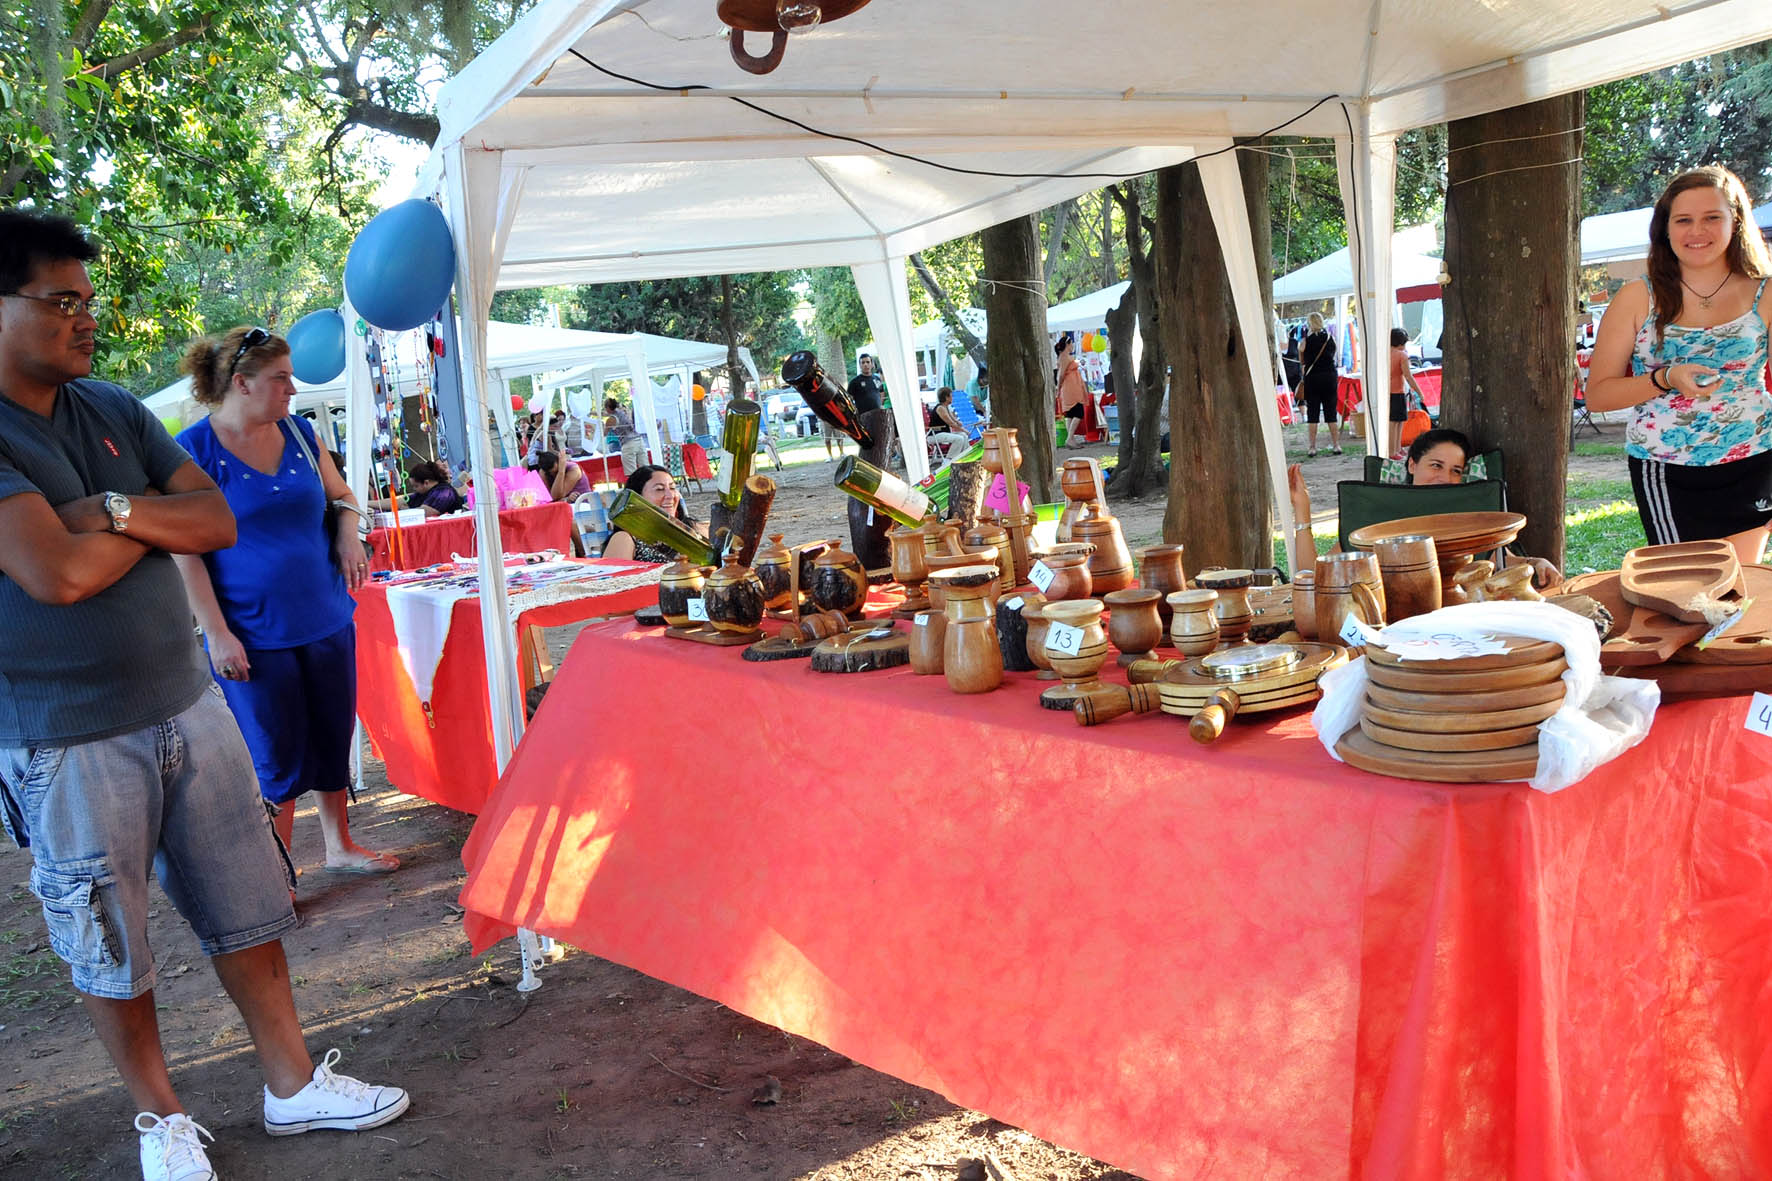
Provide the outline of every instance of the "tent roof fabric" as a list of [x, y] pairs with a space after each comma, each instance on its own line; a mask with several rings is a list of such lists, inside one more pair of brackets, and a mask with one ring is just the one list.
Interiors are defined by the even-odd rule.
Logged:
[[1047, 313], [1048, 331], [1053, 333], [1072, 331], [1096, 331], [1105, 327], [1107, 310], [1118, 306], [1130, 286], [1129, 281], [1124, 281], [1052, 306]]
[[[1354, 289], [1350, 251], [1345, 247], [1274, 281], [1273, 298], [1275, 304], [1328, 299], [1352, 293]], [[1393, 286], [1398, 290], [1431, 285], [1437, 286], [1443, 260], [1429, 256], [1397, 252], [1391, 258]]]
[[[504, 287], [853, 264], [903, 255], [1223, 144], [1288, 122], [1291, 134], [1348, 135], [1343, 103], [1363, 104], [1377, 135], [1500, 108], [1772, 37], [1772, 7], [1761, 0], [1721, 0], [1660, 6], [1556, 0], [1504, 7], [1482, 0], [1390, 4], [1373, 30], [1369, 3], [1331, 4], [1303, 27], [1290, 0], [1259, 0], [1219, 7], [1127, 0], [1115, 7], [1114, 21], [1139, 35], [1032, 82], [1027, 63], [1076, 55], [1072, 0], [1020, 0], [1010, 28], [975, 5], [919, 0], [874, 5], [791, 39], [783, 69], [751, 77], [733, 65], [713, 5], [701, 0], [542, 0], [441, 91], [441, 133], [418, 189], [435, 192], [447, 149], [500, 154], [501, 194], [517, 203], [497, 282]], [[977, 172], [942, 171], [786, 123], [783, 119]], [[1277, 52], [1250, 52], [1249, 29], [1278, 30]], [[1310, 53], [1286, 51], [1308, 29]]]

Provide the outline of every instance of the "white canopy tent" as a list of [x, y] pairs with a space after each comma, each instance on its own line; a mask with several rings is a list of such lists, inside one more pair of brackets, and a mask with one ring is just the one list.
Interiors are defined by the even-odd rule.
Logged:
[[[1273, 298], [1275, 304], [1333, 299], [1353, 294], [1356, 289], [1353, 277], [1353, 261], [1349, 249], [1345, 247], [1274, 281]], [[1397, 252], [1392, 255], [1392, 291], [1428, 285], [1438, 286], [1443, 264], [1441, 259], [1425, 255]]]
[[1097, 331], [1105, 327], [1107, 311], [1119, 305], [1130, 287], [1130, 281], [1124, 281], [1052, 306], [1047, 313], [1048, 331], [1053, 333], [1075, 331]]
[[[1076, 7], [1067, 0], [1021, 0], [1009, 20], [1001, 7], [918, 0], [878, 3], [792, 39], [784, 68], [766, 76], [745, 75], [730, 60], [713, 5], [703, 0], [542, 0], [441, 92], [438, 143], [419, 180], [422, 196], [442, 188], [458, 248], [458, 290], [467, 323], [463, 352], [470, 396], [484, 387], [483, 322], [495, 288], [851, 265], [893, 388], [911, 389], [911, 329], [904, 263], [908, 253], [1170, 163], [1196, 157], [1229, 270], [1235, 308], [1247, 341], [1269, 339], [1231, 137], [1276, 131], [1334, 137], [1356, 255], [1360, 322], [1387, 332], [1392, 291], [1390, 234], [1358, 231], [1393, 224], [1395, 137], [1409, 128], [1496, 110], [1772, 37], [1772, 4], [1754, 0], [1596, 6], [1589, 0], [1543, 0], [1527, 7], [1449, 0], [1376, 8], [1368, 3], [1332, 2], [1304, 26], [1287, 0], [1217, 7], [1123, 0], [1113, 17], [1135, 33], [1101, 54], [1076, 55]], [[501, 765], [520, 726], [497, 545], [480, 545], [495, 734]], [[1282, 523], [1291, 524], [1269, 357], [1246, 350]], [[922, 465], [921, 423], [907, 398], [896, 403], [911, 463]], [[1030, 77], [1029, 61], [1071, 60], [1073, 69]], [[1270, 30], [1269, 44], [1254, 50], [1250, 29]], [[497, 528], [489, 509], [480, 524], [489, 542]]]

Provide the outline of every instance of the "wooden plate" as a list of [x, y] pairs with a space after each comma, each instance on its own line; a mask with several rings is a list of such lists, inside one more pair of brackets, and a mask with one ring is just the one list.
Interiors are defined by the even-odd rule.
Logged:
[[1563, 705], [1560, 693], [1556, 699], [1511, 709], [1483, 711], [1419, 711], [1387, 708], [1374, 702], [1369, 695], [1362, 707], [1362, 716], [1389, 728], [1416, 732], [1471, 733], [1500, 730], [1521, 726], [1534, 726], [1553, 715]]
[[1336, 750], [1349, 765], [1369, 772], [1429, 782], [1471, 783], [1529, 779], [1536, 773], [1538, 753], [1537, 742], [1505, 750], [1454, 752], [1417, 752], [1388, 747], [1374, 741], [1359, 729], [1353, 729], [1337, 742]]
[[1450, 559], [1495, 549], [1514, 540], [1527, 521], [1522, 514], [1503, 512], [1467, 512], [1424, 515], [1366, 526], [1349, 533], [1349, 543], [1357, 549], [1370, 550], [1378, 540], [1411, 534], [1427, 534], [1435, 538], [1437, 554], [1443, 566]]
[[1415, 671], [1461, 673], [1528, 666], [1563, 656], [1562, 646], [1551, 642], [1510, 635], [1501, 635], [1494, 638], [1507, 644], [1508, 650], [1504, 653], [1466, 657], [1454, 660], [1403, 660], [1386, 650], [1371, 645], [1364, 650], [1369, 663]]
[[1484, 751], [1516, 747], [1537, 740], [1538, 726], [1534, 724], [1486, 732], [1446, 733], [1399, 729], [1383, 725], [1363, 715], [1359, 726], [1367, 736], [1384, 745], [1412, 751], [1435, 752]]
[[1620, 568], [1620, 581], [1625, 599], [1636, 606], [1646, 607], [1687, 623], [1704, 622], [1704, 613], [1690, 606], [1692, 599], [1713, 600], [1731, 591], [1739, 572], [1739, 561], [1733, 548], [1727, 541], [1702, 541], [1639, 547], [1628, 552]]
[[[1311, 703], [1320, 698], [1320, 688], [1314, 683], [1266, 694], [1246, 694], [1239, 692], [1239, 715], [1283, 709]], [[1177, 699], [1170, 695], [1164, 695], [1160, 707], [1163, 712], [1172, 716], [1191, 717], [1200, 712], [1208, 703], [1210, 696], [1198, 699]], [[1163, 688], [1158, 685], [1160, 695]]]
[[1302, 642], [1292, 646], [1300, 651], [1299, 661], [1287, 670], [1267, 676], [1240, 681], [1229, 681], [1214, 675], [1202, 665], [1199, 658], [1190, 659], [1178, 667], [1166, 669], [1156, 682], [1179, 690], [1202, 690], [1205, 696], [1220, 688], [1235, 687], [1241, 693], [1251, 693], [1313, 681], [1324, 672], [1346, 662], [1346, 650], [1335, 645]]
[[1431, 672], [1391, 667], [1368, 662], [1367, 672], [1371, 682], [1386, 688], [1431, 693], [1488, 692], [1549, 683], [1557, 680], [1567, 668], [1566, 660], [1558, 658], [1538, 664], [1465, 673]]
[[1464, 692], [1442, 693], [1396, 690], [1368, 682], [1367, 700], [1381, 708], [1414, 712], [1439, 713], [1461, 713], [1481, 711], [1508, 711], [1546, 704], [1559, 708], [1566, 695], [1566, 685], [1559, 679], [1545, 684], [1487, 692]]

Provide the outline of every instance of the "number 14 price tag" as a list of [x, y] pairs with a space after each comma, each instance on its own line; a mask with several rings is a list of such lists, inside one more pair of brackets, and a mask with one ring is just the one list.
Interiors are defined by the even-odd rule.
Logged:
[[1083, 629], [1053, 621], [1048, 627], [1046, 647], [1048, 651], [1068, 656], [1075, 656], [1079, 654], [1084, 635]]
[[1756, 692], [1751, 700], [1745, 727], [1749, 731], [1772, 737], [1772, 695], [1764, 692]]
[[1048, 591], [1056, 576], [1056, 572], [1042, 561], [1038, 561], [1031, 567], [1028, 580], [1043, 594]]

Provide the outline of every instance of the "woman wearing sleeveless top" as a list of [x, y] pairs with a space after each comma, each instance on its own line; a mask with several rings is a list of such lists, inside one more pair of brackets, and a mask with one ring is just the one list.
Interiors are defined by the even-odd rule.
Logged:
[[1602, 319], [1591, 362], [1587, 401], [1591, 410], [1633, 409], [1626, 444], [1634, 492], [1649, 544], [1714, 539], [1731, 540], [1744, 562], [1758, 562], [1772, 517], [1772, 390], [1768, 390], [1768, 334], [1764, 293], [1772, 265], [1741, 181], [1726, 169], [1712, 166], [1685, 172], [1672, 181], [1653, 209], [1647, 276], [1620, 291]]

